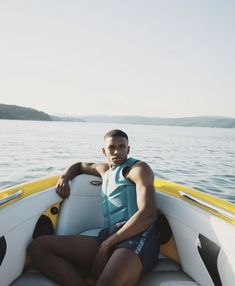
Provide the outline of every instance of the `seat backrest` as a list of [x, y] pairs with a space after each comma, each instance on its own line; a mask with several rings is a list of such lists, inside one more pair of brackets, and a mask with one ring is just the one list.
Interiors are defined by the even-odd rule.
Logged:
[[60, 212], [56, 232], [58, 235], [75, 234], [94, 228], [102, 228], [104, 224], [101, 206], [101, 178], [94, 176], [82, 174], [74, 178], [70, 183], [70, 197], [63, 202]]

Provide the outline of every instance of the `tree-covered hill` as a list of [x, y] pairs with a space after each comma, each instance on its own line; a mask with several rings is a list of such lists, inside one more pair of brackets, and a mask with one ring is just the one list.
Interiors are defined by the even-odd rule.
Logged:
[[162, 118], [156, 117], [134, 116], [110, 116], [98, 115], [88, 116], [72, 117], [68, 115], [59, 115], [61, 116], [50, 115], [44, 112], [38, 111], [34, 109], [13, 105], [0, 104], [0, 119], [30, 120], [58, 121], [81, 122], [109, 123], [132, 124], [154, 125], [177, 126], [205, 127], [228, 128], [235, 128], [235, 118], [212, 116], [187, 117], [181, 118]]
[[78, 122], [82, 122], [86, 121], [81, 119], [82, 118], [67, 116], [58, 116], [50, 115], [46, 113], [32, 108], [28, 108], [20, 106], [14, 105], [0, 104], [0, 119], [24, 120], [29, 120], [50, 121], [57, 121]]
[[235, 118], [224, 117], [214, 116], [203, 116], [195, 117], [173, 118], [161, 118], [155, 117], [133, 116], [107, 116], [99, 115], [97, 116], [81, 116], [81, 118], [88, 122], [96, 122], [111, 123], [115, 123], [124, 124], [122, 123], [133, 124], [153, 125], [174, 126], [206, 127], [227, 128], [235, 128]]
[[5, 119], [24, 120], [37, 120], [50, 121], [52, 120], [49, 114], [47, 114], [47, 113], [35, 110], [36, 109], [29, 108], [13, 105], [0, 104], [0, 119]]

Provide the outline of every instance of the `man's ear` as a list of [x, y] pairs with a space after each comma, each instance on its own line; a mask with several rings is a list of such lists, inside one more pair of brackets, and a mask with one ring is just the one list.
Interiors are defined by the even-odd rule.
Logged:
[[102, 149], [102, 153], [106, 156], [105, 148], [103, 146]]
[[128, 155], [130, 151], [130, 146], [128, 146], [127, 153]]

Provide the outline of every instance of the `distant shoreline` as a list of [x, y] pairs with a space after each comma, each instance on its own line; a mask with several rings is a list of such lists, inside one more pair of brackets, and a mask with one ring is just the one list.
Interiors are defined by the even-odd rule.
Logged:
[[49, 121], [78, 122], [103, 123], [131, 124], [151, 125], [164, 126], [171, 126], [194, 127], [224, 128], [235, 128], [235, 118], [216, 116], [202, 116], [194, 117], [172, 118], [147, 117], [143, 116], [108, 116], [100, 115], [73, 117], [68, 115], [64, 116], [60, 116], [50, 115], [44, 112], [33, 109], [20, 106], [12, 105], [0, 104], [0, 119], [17, 120]]

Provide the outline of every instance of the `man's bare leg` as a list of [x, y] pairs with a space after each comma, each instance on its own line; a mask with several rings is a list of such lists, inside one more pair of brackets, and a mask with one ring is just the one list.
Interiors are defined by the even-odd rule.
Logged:
[[39, 267], [42, 272], [47, 276], [57, 282], [61, 285], [66, 286], [82, 286], [87, 285], [84, 279], [80, 276], [79, 271], [79, 267], [91, 267], [95, 256], [99, 248], [99, 245], [93, 237], [76, 235], [78, 236], [43, 236], [38, 238], [30, 245], [29, 249], [29, 253], [35, 265]]
[[113, 253], [106, 265], [97, 282], [96, 286], [131, 286], [135, 285], [138, 281], [140, 277], [142, 269], [142, 264], [138, 256], [131, 250], [122, 248], [117, 248]]

